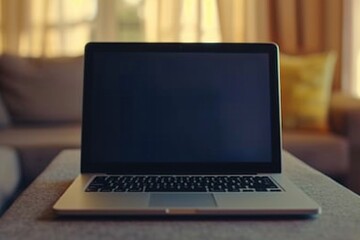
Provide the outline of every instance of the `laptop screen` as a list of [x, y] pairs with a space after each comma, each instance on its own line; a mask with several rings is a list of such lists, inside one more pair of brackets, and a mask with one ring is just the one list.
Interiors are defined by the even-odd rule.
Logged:
[[[84, 123], [87, 118], [91, 119], [83, 130], [91, 132], [90, 140], [82, 142], [92, 146], [88, 151], [93, 162], [127, 164], [182, 164], [271, 163], [274, 155], [271, 103], [273, 105], [271, 89], [270, 55], [265, 52], [199, 51], [181, 51], [177, 50], [157, 51], [149, 49], [139, 51], [130, 47], [118, 50], [93, 51], [90, 58], [86, 58], [86, 67], [91, 67], [91, 74], [85, 73], [85, 91], [91, 90], [90, 99], [84, 99], [84, 105], [91, 101], [89, 114], [84, 114]], [[91, 87], [86, 88], [87, 82], [91, 82]]]

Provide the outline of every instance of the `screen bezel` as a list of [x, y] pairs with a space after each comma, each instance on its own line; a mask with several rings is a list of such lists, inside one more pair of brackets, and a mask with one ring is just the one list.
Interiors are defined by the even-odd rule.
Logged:
[[[81, 173], [88, 173], [130, 174], [244, 174], [267, 173], [281, 173], [281, 148], [282, 144], [281, 135], [280, 94], [279, 60], [278, 59], [279, 54], [278, 45], [271, 43], [108, 43], [92, 42], [85, 45], [84, 72], [84, 84], [83, 107], [81, 151]], [[269, 58], [270, 93], [271, 123], [272, 154], [270, 162], [244, 163], [245, 162], [235, 163], [164, 163], [125, 163], [98, 161], [92, 158], [91, 149], [96, 147], [93, 140], [92, 129], [92, 92], [97, 90], [93, 88], [94, 79], [92, 78], [93, 60], [94, 53], [107, 51], [116, 52], [177, 52], [181, 53], [185, 52], [218, 53], [263, 53], [268, 54]]]

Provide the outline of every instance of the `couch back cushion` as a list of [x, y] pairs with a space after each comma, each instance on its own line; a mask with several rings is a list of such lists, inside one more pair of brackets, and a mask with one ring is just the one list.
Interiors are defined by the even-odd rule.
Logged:
[[329, 53], [315, 54], [303, 56], [295, 56], [281, 55], [280, 62], [282, 101], [282, 107], [283, 129], [294, 129], [309, 130], [326, 131], [328, 128], [328, 115], [333, 76], [336, 59], [335, 53]]
[[2, 128], [8, 126], [10, 123], [10, 118], [2, 98], [1, 93], [0, 94], [0, 128]]
[[82, 105], [83, 60], [82, 57], [41, 58], [22, 58], [15, 56], [5, 54], [0, 57], [0, 89], [3, 99], [11, 118], [11, 121], [15, 123], [52, 123], [81, 121]]

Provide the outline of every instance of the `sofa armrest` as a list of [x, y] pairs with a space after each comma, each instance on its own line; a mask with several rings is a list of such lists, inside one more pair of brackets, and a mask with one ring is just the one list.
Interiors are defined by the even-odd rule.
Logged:
[[329, 114], [329, 120], [330, 130], [336, 133], [347, 137], [351, 137], [355, 134], [358, 136], [360, 145], [360, 135], [356, 134], [360, 132], [360, 99], [353, 97], [341, 92], [334, 92], [331, 98]]
[[15, 149], [8, 147], [0, 146], [0, 217], [2, 212], [7, 206], [11, 200], [15, 197], [21, 178], [21, 168], [19, 160]]
[[350, 162], [350, 166], [347, 178], [347, 186], [354, 191], [360, 194], [360, 99], [353, 97], [347, 95], [343, 93], [334, 93], [332, 98], [329, 115], [330, 127], [333, 132], [340, 134], [346, 137], [348, 141], [349, 152]]
[[1, 92], [0, 94], [0, 129], [6, 127], [10, 125], [10, 117], [7, 109], [2, 99]]

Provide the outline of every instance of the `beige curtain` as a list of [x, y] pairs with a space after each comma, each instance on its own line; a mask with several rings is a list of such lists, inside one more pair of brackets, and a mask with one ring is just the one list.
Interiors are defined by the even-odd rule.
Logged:
[[2, 51], [14, 53], [18, 53], [21, 39], [20, 38], [21, 34], [26, 27], [28, 18], [28, 11], [26, 11], [29, 7], [29, 1], [25, 1], [19, 0], [8, 1], [2, 0], [0, 3], [0, 11], [1, 15], [0, 20], [1, 31], [0, 47]]
[[342, 0], [273, 0], [270, 8], [271, 14], [271, 21], [272, 34], [271, 38], [278, 42], [284, 52], [296, 54], [307, 53], [330, 50], [330, 49], [339, 50], [341, 46], [342, 26]]
[[46, 56], [69, 55], [77, 55], [83, 53], [83, 46], [91, 38], [92, 23], [97, 10], [97, 2], [94, 0], [33, 0], [29, 1], [25, 0], [0, 0], [0, 8], [1, 13], [0, 20], [1, 33], [0, 40], [0, 52], [6, 52], [26, 56]]
[[[282, 52], [290, 54], [302, 54], [335, 50], [338, 54], [337, 66], [334, 85], [336, 89], [340, 88], [340, 73], [342, 34], [342, 16], [343, 0], [141, 0], [139, 6], [139, 15], [142, 19], [144, 28], [138, 31], [144, 31], [144, 41], [159, 42], [248, 42], [273, 41], [278, 43]], [[138, 2], [133, 0], [16, 0], [0, 0], [1, 13], [0, 20], [1, 33], [0, 38], [0, 52], [10, 52], [21, 55], [34, 56], [76, 55], [82, 53], [84, 44], [89, 40], [112, 41], [117, 41], [119, 37], [118, 14], [124, 14], [117, 4], [121, 1]]]
[[270, 10], [271, 35], [270, 39], [278, 43], [283, 52], [293, 54], [303, 54], [328, 51], [333, 50], [337, 53], [337, 65], [335, 71], [333, 89], [341, 89], [340, 72], [342, 57], [342, 8], [343, 4], [342, 0], [272, 0]]
[[144, 12], [145, 40], [151, 42], [216, 42], [221, 41], [219, 21], [219, 15], [216, 0], [144, 0]]
[[343, 87], [345, 91], [357, 97], [360, 97], [360, 0], [345, 0], [344, 3], [344, 14], [343, 49], [343, 65], [342, 70]]
[[218, 0], [219, 21], [220, 21], [222, 40], [224, 42], [249, 42], [270, 41], [270, 12], [269, 10], [270, 2], [266, 0]]
[[220, 41], [229, 42], [260, 41], [268, 41], [270, 38], [270, 25], [269, 21], [271, 12], [269, 10], [270, 2], [266, 0], [144, 0], [144, 17], [145, 35], [147, 41], [158, 41], [199, 42], [216, 42]]
[[340, 78], [340, 69], [342, 53], [342, 8], [343, 4], [342, 0], [241, 0], [218, 0], [222, 40], [226, 42], [251, 42], [272, 41], [277, 43], [280, 47], [281, 52], [292, 54], [304, 54], [336, 50], [338, 58], [334, 82], [334, 88], [339, 89], [341, 85]]
[[96, 17], [94, 20], [94, 33], [92, 37], [88, 35], [89, 39], [96, 41], [116, 41], [118, 33], [117, 20], [117, 15], [118, 5], [119, 1], [115, 0], [97, 0], [97, 6]]

